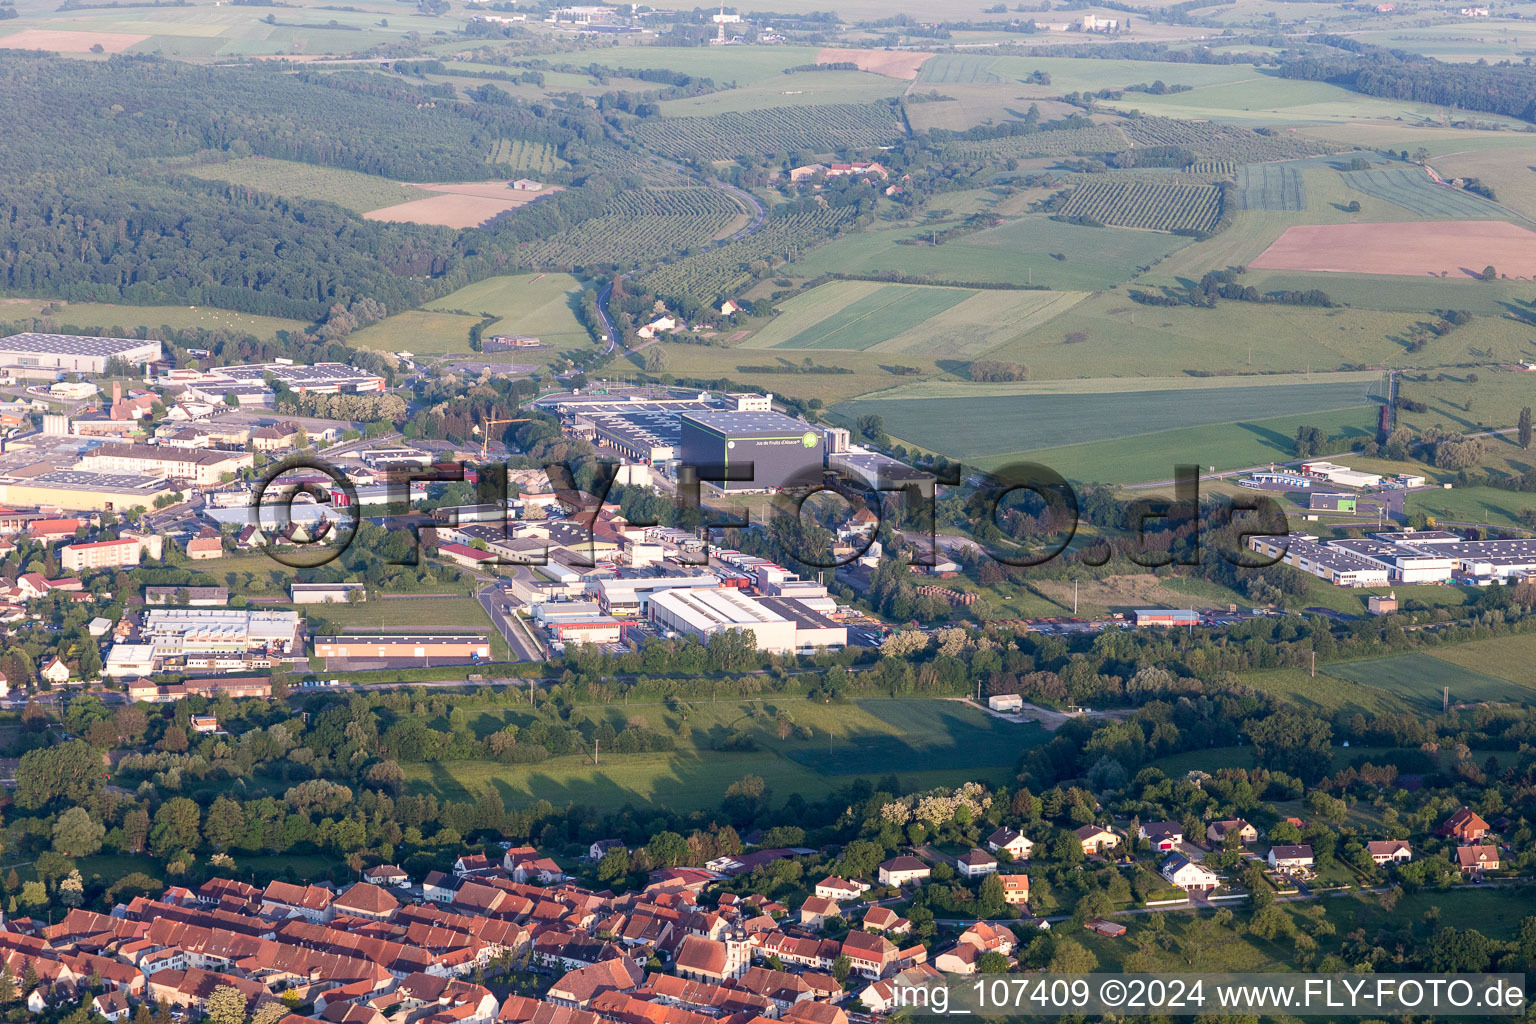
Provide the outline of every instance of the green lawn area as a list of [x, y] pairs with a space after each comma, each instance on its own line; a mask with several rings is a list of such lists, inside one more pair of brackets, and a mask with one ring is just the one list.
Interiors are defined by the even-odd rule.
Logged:
[[[1434, 649], [1433, 655], [1437, 659], [1458, 666], [1465, 670], [1490, 674], [1536, 691], [1536, 634], [1517, 634]], [[1526, 694], [1527, 701], [1536, 695]], [[1453, 698], [1457, 692], [1453, 683]]]
[[281, 196], [330, 202], [360, 213], [423, 198], [432, 194], [379, 176], [334, 168], [264, 157], [247, 157], [226, 162], [184, 168], [184, 172], [197, 177], [228, 182]]
[[712, 79], [719, 86], [733, 85], [742, 86], [756, 82], [788, 82], [794, 77], [781, 74], [785, 68], [817, 63], [818, 48], [789, 46], [735, 46], [726, 48], [646, 46], [625, 46], [542, 55], [551, 64], [572, 64], [584, 67], [593, 64], [616, 69], [670, 69]]
[[427, 356], [470, 352], [469, 331], [481, 319], [477, 316], [419, 310], [409, 310], [390, 317], [348, 335], [346, 341], [349, 345], [389, 352], [409, 352], [419, 356]]
[[302, 321], [242, 313], [209, 306], [142, 306], [25, 298], [0, 299], [0, 319], [42, 316], [42, 308], [51, 304], [54, 308], [51, 318], [58, 327], [87, 328], [103, 330], [170, 327], [175, 329], [198, 328], [245, 333], [261, 338], [272, 338], [279, 330], [302, 331], [310, 325]]
[[[483, 336], [511, 333], [539, 337], [546, 347], [498, 353], [493, 356], [521, 363], [550, 363], [560, 360], [565, 354], [587, 349], [596, 344], [576, 317], [584, 284], [569, 274], [549, 273], [492, 277], [458, 290], [424, 307], [426, 311], [441, 312], [461, 310], [474, 314], [483, 313], [501, 318], [484, 329]], [[452, 351], [467, 351], [467, 332], [464, 346]]]
[[1380, 658], [1333, 664], [1323, 670], [1329, 675], [1393, 694], [1409, 705], [1428, 710], [1436, 710], [1441, 706], [1442, 688], [1449, 687], [1451, 702], [1508, 701], [1526, 702], [1536, 695], [1529, 687], [1421, 652], [1413, 652]]
[[806, 72], [777, 76], [735, 89], [718, 91], [700, 96], [667, 101], [660, 105], [664, 116], [710, 116], [726, 112], [825, 104], [874, 102], [900, 95], [907, 88], [904, 81], [871, 73], [844, 70], [840, 71]]
[[[897, 774], [906, 788], [952, 785], [970, 779], [998, 782], [1010, 777], [1023, 750], [1046, 738], [1038, 726], [1002, 722], [954, 701], [875, 699], [833, 705], [771, 698], [759, 704], [732, 700], [690, 703], [684, 708], [691, 734], [675, 752], [603, 755], [595, 767], [588, 755], [573, 755], [526, 766], [481, 762], [403, 765], [412, 788], [458, 799], [486, 785], [495, 785], [510, 806], [541, 798], [562, 805], [571, 801], [608, 809], [649, 800], [688, 810], [714, 806], [731, 783], [747, 774], [760, 775], [781, 799], [793, 791], [814, 799], [859, 778]], [[682, 714], [655, 704], [578, 708], [576, 721], [608, 718], [617, 726], [638, 718], [662, 732], [674, 732]], [[528, 710], [501, 709], [471, 714], [470, 728], [480, 736], [511, 722], [526, 723]], [[775, 720], [780, 709], [812, 732], [810, 738], [778, 739]], [[732, 736], [748, 736], [747, 749], [715, 750]]]
[[1439, 521], [1507, 525], [1517, 524], [1520, 511], [1531, 507], [1530, 495], [1495, 488], [1472, 487], [1447, 490], [1426, 490], [1412, 492], [1406, 496], [1405, 507], [1409, 514], [1421, 512]]
[[[842, 349], [865, 350], [886, 341], [931, 318], [937, 317], [977, 293], [960, 289], [882, 284], [855, 297], [835, 312], [782, 340], [764, 345], [763, 334], [754, 339], [760, 347], [783, 349]], [[864, 282], [839, 282], [845, 286]]]
[[[1343, 415], [1348, 423], [1367, 427], [1371, 411], [1367, 396], [1374, 382], [1345, 381], [1250, 388], [1239, 385], [1194, 391], [1179, 389], [1100, 393], [987, 395], [967, 399], [872, 397], [839, 404], [832, 410], [850, 422], [870, 413], [883, 417], [885, 429], [893, 436], [954, 458], [983, 462], [1012, 454], [1161, 434], [1221, 425], [1218, 444], [1228, 450], [1247, 439], [1238, 423], [1246, 424], [1258, 442], [1247, 445], [1253, 463], [1293, 455], [1290, 444], [1295, 432], [1256, 426], [1268, 419], [1282, 418], [1318, 423]], [[1219, 464], [1219, 459], [1185, 440], [1184, 444], [1159, 444], [1156, 449], [1201, 465]], [[1068, 472], [1078, 467], [1053, 462], [1058, 471], [1074, 479], [1117, 479]], [[1171, 474], [1158, 469], [1148, 480]]]
[[[934, 315], [902, 323], [894, 319], [890, 305], [876, 315], [849, 322], [852, 310], [910, 288], [862, 281], [834, 281], [785, 301], [780, 315], [740, 347], [785, 349], [803, 346], [826, 350], [829, 340], [846, 349], [917, 356], [967, 358], [979, 356], [1060, 314], [1087, 296], [1082, 292], [991, 290], [969, 291], [939, 288], [909, 289], [913, 291], [959, 296], [959, 301], [947, 304]], [[812, 339], [820, 332], [823, 337], [808, 344], [801, 339]], [[836, 328], [838, 332], [829, 339], [826, 335]]]
[[938, 246], [896, 244], [901, 239], [925, 237], [931, 230], [925, 227], [907, 227], [861, 232], [818, 247], [787, 269], [795, 276], [812, 277], [831, 272], [870, 273], [885, 271], [927, 276], [938, 282], [1024, 284], [1071, 290], [1096, 290], [1120, 284], [1173, 252], [1191, 244], [1193, 239], [1159, 232], [1085, 227], [1055, 221], [1042, 214], [1017, 218], [998, 227], [963, 236]]

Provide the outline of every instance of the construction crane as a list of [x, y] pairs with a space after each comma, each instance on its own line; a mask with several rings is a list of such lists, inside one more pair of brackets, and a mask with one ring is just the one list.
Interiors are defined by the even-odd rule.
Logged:
[[482, 444], [481, 459], [486, 457], [490, 434], [490, 428], [497, 425], [521, 422], [529, 422], [532, 418], [525, 417], [521, 418], [491, 419], [486, 421], [481, 429], [482, 437]]

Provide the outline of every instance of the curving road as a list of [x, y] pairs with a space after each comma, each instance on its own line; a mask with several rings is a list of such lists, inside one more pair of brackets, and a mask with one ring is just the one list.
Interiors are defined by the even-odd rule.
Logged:
[[[764, 204], [753, 194], [727, 182], [709, 181], [710, 186], [727, 192], [739, 201], [745, 203], [752, 211], [752, 219], [748, 224], [716, 244], [721, 244], [746, 238], [760, 229], [766, 219], [768, 211]], [[603, 353], [605, 357], [613, 354], [617, 347], [618, 331], [607, 310], [614, 282], [610, 280], [599, 291], [596, 298], [596, 311], [603, 330], [609, 340]], [[670, 164], [678, 170], [686, 170], [679, 165], [657, 158], [657, 162]], [[627, 279], [636, 272], [632, 271], [621, 275], [616, 279]]]

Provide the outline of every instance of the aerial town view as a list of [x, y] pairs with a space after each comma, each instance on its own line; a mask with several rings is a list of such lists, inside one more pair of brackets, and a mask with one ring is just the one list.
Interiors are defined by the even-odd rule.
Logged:
[[773, 0], [693, 6], [512, 0], [0, 0], [0, 1021], [48, 1024], [863, 1024], [941, 1020], [1536, 1021], [1536, 312], [1536, 2], [1463, 0]]

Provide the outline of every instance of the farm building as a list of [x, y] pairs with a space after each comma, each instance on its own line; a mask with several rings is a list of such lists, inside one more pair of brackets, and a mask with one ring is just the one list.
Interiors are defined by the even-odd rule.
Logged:
[[1023, 704], [1022, 697], [1018, 694], [1000, 694], [988, 697], [988, 705], [990, 709], [997, 711], [1017, 711], [1022, 710]]

